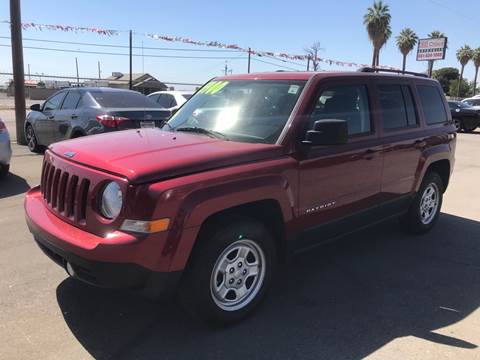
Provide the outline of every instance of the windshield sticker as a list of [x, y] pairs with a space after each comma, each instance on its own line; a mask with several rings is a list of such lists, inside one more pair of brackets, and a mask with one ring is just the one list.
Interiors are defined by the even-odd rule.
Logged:
[[288, 92], [290, 94], [292, 94], [296, 95], [299, 89], [299, 85], [290, 85]]
[[199, 92], [199, 93], [208, 94], [214, 94], [218, 92], [226, 86], [229, 82], [227, 81], [212, 81], [205, 85]]

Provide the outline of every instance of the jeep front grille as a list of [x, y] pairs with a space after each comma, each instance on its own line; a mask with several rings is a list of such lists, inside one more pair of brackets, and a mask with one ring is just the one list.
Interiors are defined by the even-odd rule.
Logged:
[[45, 201], [51, 210], [59, 214], [68, 218], [76, 223], [81, 224], [85, 222], [86, 217], [87, 201], [90, 185], [89, 179], [82, 179], [75, 175], [72, 175], [65, 170], [56, 167], [52, 164], [45, 160], [43, 164], [41, 179], [41, 192]]

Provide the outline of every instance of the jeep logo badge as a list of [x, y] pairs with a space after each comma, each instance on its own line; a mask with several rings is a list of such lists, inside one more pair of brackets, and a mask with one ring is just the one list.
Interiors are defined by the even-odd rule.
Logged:
[[70, 152], [65, 152], [64, 155], [69, 158], [71, 158], [76, 155], [76, 153], [72, 151], [68, 151]]

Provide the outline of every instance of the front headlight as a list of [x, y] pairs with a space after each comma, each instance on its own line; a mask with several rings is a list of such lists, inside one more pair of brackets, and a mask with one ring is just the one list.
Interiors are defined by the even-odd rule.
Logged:
[[123, 205], [123, 201], [122, 192], [119, 185], [115, 182], [110, 182], [104, 189], [102, 195], [100, 207], [102, 215], [108, 219], [112, 219], [116, 218], [119, 214]]

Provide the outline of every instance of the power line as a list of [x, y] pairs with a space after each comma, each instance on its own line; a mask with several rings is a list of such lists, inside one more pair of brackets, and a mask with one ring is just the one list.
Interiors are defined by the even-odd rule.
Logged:
[[[51, 75], [45, 74], [41, 73], [43, 74], [31, 74], [32, 77], [62, 79], [70, 79], [75, 80], [77, 79], [76, 75], [75, 77], [71, 76]], [[185, 85], [198, 86], [203, 84], [193, 83], [183, 83], [177, 82], [161, 81], [164, 83], [174, 85]], [[97, 78], [89, 77], [78, 77], [78, 79], [83, 80], [89, 80], [96, 81], [100, 80]], [[0, 72], [0, 76], [12, 76], [13, 74], [14, 73]], [[124, 82], [128, 84], [129, 80], [124, 80], [110, 79], [116, 82]], [[108, 81], [109, 79], [99, 79], [101, 80]]]
[[[78, 42], [66, 41], [52, 40], [33, 38], [23, 38], [24, 41], [31, 41], [62, 44], [75, 45], [93, 46], [100, 47], [123, 48], [129, 48], [129, 45], [120, 45], [108, 44], [94, 43]], [[229, 52], [238, 53], [240, 50], [216, 49], [192, 49], [178, 48], [156, 47], [144, 47], [142, 49], [154, 50], [169, 51], [206, 52]], [[0, 39], [10, 39], [10, 37], [6, 36], [0, 36]], [[131, 47], [137, 49], [141, 49], [142, 47], [136, 46]]]
[[289, 70], [298, 71], [298, 69], [282, 65], [281, 65], [274, 63], [263, 60], [253, 57], [252, 56], [252, 60], [259, 62], [260, 62], [271, 65], [278, 67], [287, 69]]
[[[72, 53], [94, 54], [99, 55], [125, 56], [130, 56], [126, 53], [100, 52], [81, 50], [65, 49], [38, 47], [25, 46], [22, 48], [27, 49], [40, 50], [61, 52]], [[162, 58], [187, 59], [228, 59], [232, 60], [237, 59], [241, 59], [238, 57], [233, 57], [211, 56], [184, 56], [166, 55], [162, 55], [144, 54], [146, 55], [138, 54], [131, 54], [135, 57], [139, 57]], [[11, 45], [4, 44], [0, 44], [0, 47], [11, 47]]]
[[274, 60], [275, 60], [291, 64], [299, 66], [303, 68], [305, 67], [305, 64], [302, 64], [288, 60], [278, 57], [267, 55], [262, 55], [262, 57], [265, 56]]

